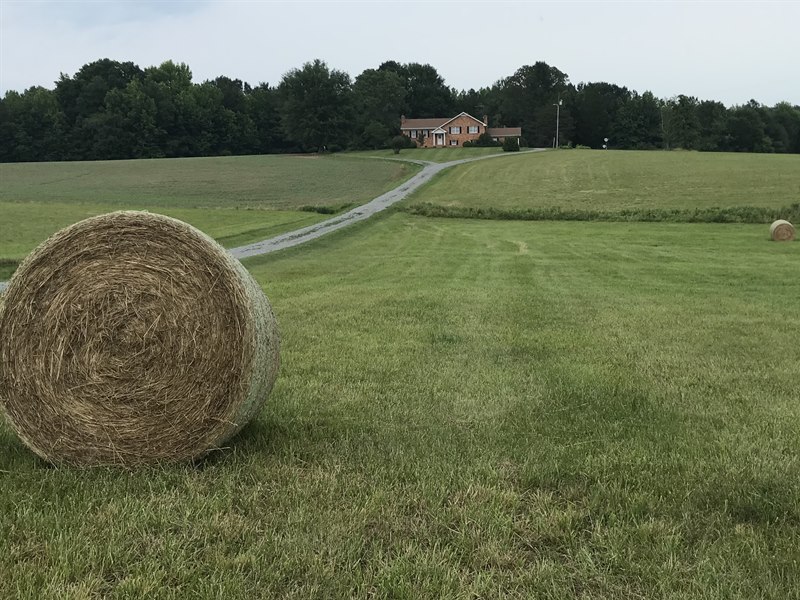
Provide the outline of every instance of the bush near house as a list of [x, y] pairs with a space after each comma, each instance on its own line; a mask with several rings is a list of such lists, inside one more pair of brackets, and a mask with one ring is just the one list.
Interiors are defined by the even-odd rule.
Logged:
[[520, 147], [519, 143], [517, 138], [508, 137], [504, 139], [502, 144], [502, 148], [504, 152], [512, 152], [519, 151]]
[[399, 154], [401, 149], [408, 147], [407, 142], [407, 138], [402, 135], [398, 135], [393, 137], [391, 141], [391, 146], [395, 154]]
[[468, 141], [463, 144], [464, 147], [498, 147], [502, 146], [502, 143], [493, 139], [489, 133], [483, 132], [477, 139], [473, 141]]

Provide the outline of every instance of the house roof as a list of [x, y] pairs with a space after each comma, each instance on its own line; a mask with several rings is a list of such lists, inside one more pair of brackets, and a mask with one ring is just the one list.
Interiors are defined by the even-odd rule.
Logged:
[[521, 128], [517, 127], [501, 127], [497, 128], [487, 128], [487, 132], [490, 136], [495, 137], [521, 137]]
[[468, 117], [485, 126], [487, 126], [487, 124], [473, 116], [465, 112], [462, 112], [457, 115], [446, 121], [443, 125], [445, 125], [459, 117], [464, 116]]
[[440, 118], [407, 119], [401, 123], [401, 129], [432, 129], [442, 125], [449, 120], [447, 117]]
[[461, 116], [466, 116], [485, 126], [488, 125], [480, 120], [465, 112], [462, 112], [457, 115], [452, 117], [442, 117], [415, 119], [405, 119], [401, 124], [401, 130], [414, 129], [432, 129], [437, 127], [441, 127]]

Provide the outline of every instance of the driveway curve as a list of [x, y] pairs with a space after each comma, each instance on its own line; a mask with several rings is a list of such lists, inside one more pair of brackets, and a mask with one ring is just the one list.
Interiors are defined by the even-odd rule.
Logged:
[[[396, 160], [423, 165], [423, 169], [418, 173], [398, 186], [365, 204], [319, 223], [264, 240], [228, 250], [235, 257], [240, 259], [269, 253], [299, 245], [368, 218], [373, 215], [404, 199], [413, 192], [426, 183], [437, 173], [454, 166], [475, 161], [505, 156], [513, 156], [517, 154], [498, 153], [484, 156], [457, 160], [441, 163], [413, 159], [391, 158], [387, 160]], [[542, 151], [545, 149], [533, 149], [524, 152]]]
[[[508, 156], [520, 156], [516, 154], [499, 153], [494, 154], [439, 163], [414, 159], [396, 158], [376, 158], [376, 160], [395, 160], [423, 165], [423, 169], [418, 173], [395, 188], [354, 209], [315, 224], [254, 243], [230, 249], [230, 254], [239, 259], [266, 254], [302, 244], [366, 219], [402, 200], [426, 183], [437, 173], [457, 165], [493, 158]], [[546, 149], [529, 149], [521, 153], [539, 152]], [[0, 293], [7, 287], [7, 282], [0, 282]]]

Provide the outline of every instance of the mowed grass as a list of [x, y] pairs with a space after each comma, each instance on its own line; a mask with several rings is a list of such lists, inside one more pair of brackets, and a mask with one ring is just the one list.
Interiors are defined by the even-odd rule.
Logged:
[[276, 388], [262, 414], [230, 446], [204, 463], [132, 472], [47, 468], [5, 429], [0, 429], [0, 597], [37, 598], [616, 598], [796, 598], [800, 587], [800, 426], [797, 386], [800, 279], [796, 277], [800, 245], [768, 243], [760, 225], [718, 225], [505, 222], [423, 218], [395, 212], [292, 250], [246, 263], [272, 299], [283, 333], [283, 366]]
[[[319, 213], [302, 211], [190, 208], [171, 208], [167, 207], [153, 211], [191, 223], [226, 246], [231, 247], [256, 239], [260, 239], [312, 224], [328, 217]], [[20, 260], [39, 243], [59, 229], [86, 218], [115, 210], [107, 204], [52, 203], [45, 206], [35, 203], [0, 202], [0, 213], [3, 217], [0, 224], [0, 257]]]
[[0, 164], [0, 281], [8, 277], [26, 254], [55, 231], [87, 217], [120, 209], [147, 210], [175, 217], [195, 225], [228, 247], [234, 247], [319, 222], [328, 216], [312, 210], [335, 212], [367, 201], [396, 186], [419, 170], [418, 165], [340, 156], [272, 156], [80, 162]]
[[352, 153], [353, 156], [369, 156], [385, 158], [397, 158], [419, 160], [434, 162], [439, 163], [468, 158], [472, 158], [498, 154], [503, 154], [502, 148], [498, 147], [482, 148], [444, 147], [442, 148], [422, 148], [402, 149], [400, 154], [394, 154], [393, 150], [386, 150], [368, 151]]
[[674, 209], [681, 210], [740, 207], [780, 208], [800, 202], [800, 155], [632, 151], [560, 150], [511, 156], [500, 160], [482, 161], [458, 166], [441, 173], [434, 181], [413, 196], [412, 205], [428, 204], [459, 209], [489, 208], [514, 212], [535, 209], [608, 212]]
[[172, 159], [0, 164], [0, 202], [81, 203], [96, 203], [124, 208], [134, 205], [143, 208], [250, 208], [292, 210], [305, 206], [336, 206], [362, 203], [394, 187], [417, 171], [418, 167], [411, 164], [335, 155], [262, 155], [248, 156]]

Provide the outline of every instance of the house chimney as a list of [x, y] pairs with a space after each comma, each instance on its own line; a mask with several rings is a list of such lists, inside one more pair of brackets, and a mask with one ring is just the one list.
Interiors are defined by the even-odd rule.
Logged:
[[483, 121], [487, 126], [488, 128], [488, 115], [484, 115], [483, 117]]
[[406, 120], [406, 116], [405, 115], [401, 115], [400, 120], [401, 118], [401, 128], [402, 126]]

